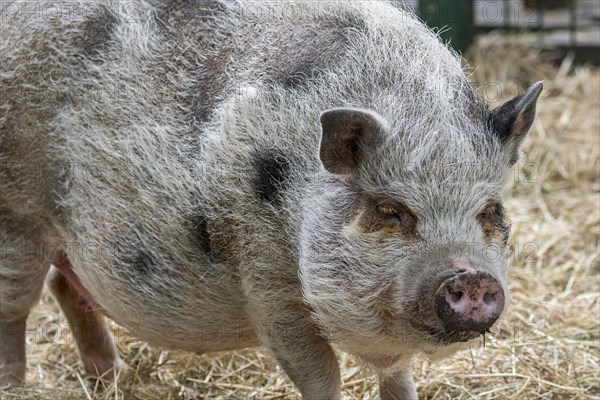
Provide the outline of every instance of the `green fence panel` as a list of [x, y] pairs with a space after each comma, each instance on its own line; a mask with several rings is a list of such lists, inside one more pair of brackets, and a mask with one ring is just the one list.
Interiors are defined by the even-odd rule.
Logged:
[[443, 30], [440, 35], [445, 41], [450, 41], [451, 46], [456, 50], [460, 52], [464, 52], [472, 42], [475, 34], [473, 0], [419, 0], [419, 16], [431, 27]]

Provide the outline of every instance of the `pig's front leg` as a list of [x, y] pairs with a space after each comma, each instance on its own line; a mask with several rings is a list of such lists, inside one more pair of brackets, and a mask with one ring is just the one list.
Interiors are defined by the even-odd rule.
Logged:
[[258, 328], [260, 340], [272, 351], [282, 368], [299, 389], [304, 399], [309, 400], [336, 400], [341, 398], [340, 372], [336, 357], [329, 343], [319, 335], [311, 321], [304, 307], [279, 304], [260, 311]]
[[398, 371], [393, 375], [380, 378], [380, 394], [381, 400], [416, 400], [418, 399], [412, 375], [412, 370], [410, 366], [406, 366], [406, 367]]

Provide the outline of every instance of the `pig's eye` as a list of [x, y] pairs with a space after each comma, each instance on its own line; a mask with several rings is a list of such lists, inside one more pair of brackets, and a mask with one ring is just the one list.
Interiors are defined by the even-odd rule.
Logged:
[[502, 204], [499, 202], [490, 202], [478, 215], [479, 219], [492, 218], [499, 216], [503, 217], [504, 215], [504, 210]]
[[380, 204], [376, 206], [376, 211], [381, 218], [387, 220], [391, 220], [396, 224], [404, 226], [408, 225], [412, 225], [416, 222], [416, 218], [409, 208], [402, 204], [398, 203], [399, 204]]
[[393, 208], [386, 206], [379, 205], [377, 208], [378, 213], [384, 216], [390, 217], [394, 217], [398, 215], [398, 211]]
[[373, 199], [369, 205], [361, 215], [358, 221], [358, 225], [363, 233], [371, 233], [380, 232], [391, 234], [401, 234], [408, 240], [418, 240], [418, 235], [416, 230], [417, 218], [408, 207], [398, 201], [380, 200]]
[[478, 214], [477, 218], [482, 228], [484, 236], [487, 240], [501, 240], [505, 245], [508, 243], [510, 228], [510, 222], [504, 212], [503, 206], [500, 202], [492, 201]]

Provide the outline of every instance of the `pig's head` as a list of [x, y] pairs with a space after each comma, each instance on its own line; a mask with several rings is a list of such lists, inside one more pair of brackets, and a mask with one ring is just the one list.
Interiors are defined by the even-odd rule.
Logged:
[[343, 349], [361, 357], [382, 370], [392, 366], [396, 360], [419, 351], [443, 355], [445, 351], [488, 332], [508, 306], [507, 278], [509, 223], [502, 204], [501, 191], [508, 173], [518, 157], [518, 148], [534, 121], [536, 102], [543, 84], [536, 83], [520, 96], [492, 111], [478, 101], [454, 110], [451, 118], [441, 120], [433, 105], [430, 113], [421, 115], [351, 108], [330, 109], [321, 115], [322, 136], [319, 155], [324, 168], [329, 172], [303, 217], [300, 271], [304, 294], [322, 331]]

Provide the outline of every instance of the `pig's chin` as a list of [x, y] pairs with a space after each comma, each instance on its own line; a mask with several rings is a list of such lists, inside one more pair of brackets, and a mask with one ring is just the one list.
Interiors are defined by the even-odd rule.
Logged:
[[436, 332], [430, 335], [435, 343], [441, 345], [449, 345], [457, 343], [466, 342], [470, 340], [474, 339], [482, 335], [482, 332], [474, 331], [452, 331], [450, 332], [444, 331], [440, 332]]
[[445, 346], [460, 343], [464, 343], [483, 335], [485, 332], [469, 330], [448, 330], [441, 328], [437, 328], [426, 326], [421, 326], [417, 329], [422, 332], [425, 339], [431, 344], [441, 346]]
[[440, 331], [432, 330], [423, 335], [423, 340], [420, 345], [417, 346], [421, 352], [431, 360], [436, 360], [445, 358], [451, 356], [457, 352], [466, 349], [470, 341], [477, 338], [483, 334], [477, 331]]

